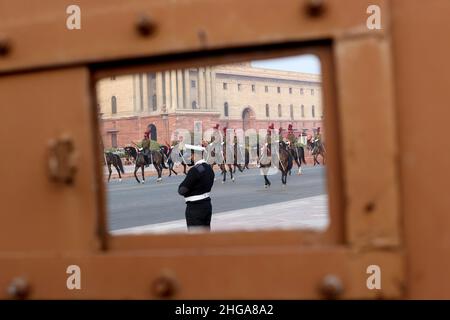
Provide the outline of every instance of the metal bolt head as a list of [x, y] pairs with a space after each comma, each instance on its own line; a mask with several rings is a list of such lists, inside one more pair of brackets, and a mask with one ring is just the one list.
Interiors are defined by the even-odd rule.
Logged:
[[138, 33], [142, 36], [146, 37], [150, 35], [155, 31], [156, 27], [156, 26], [153, 20], [149, 17], [145, 15], [143, 15], [138, 18], [136, 25], [136, 29]]
[[11, 43], [9, 39], [5, 37], [1, 37], [0, 35], [0, 56], [5, 56], [9, 54], [11, 50]]
[[330, 274], [331, 275], [326, 275], [323, 279], [320, 285], [320, 292], [323, 297], [327, 299], [336, 299], [343, 293], [344, 289], [343, 284], [341, 280], [338, 276]]
[[28, 282], [28, 281], [21, 277], [17, 278], [14, 278], [9, 285], [7, 289], [7, 293], [11, 298], [16, 299], [24, 299], [29, 295], [30, 289]]
[[152, 283], [152, 288], [154, 295], [160, 298], [170, 298], [174, 296], [177, 290], [178, 285], [177, 287], [176, 279], [172, 276], [168, 274], [163, 274], [154, 280], [153, 285]]
[[323, 15], [323, 14], [325, 11], [325, 0], [307, 0], [306, 7], [306, 11], [309, 16], [316, 17]]

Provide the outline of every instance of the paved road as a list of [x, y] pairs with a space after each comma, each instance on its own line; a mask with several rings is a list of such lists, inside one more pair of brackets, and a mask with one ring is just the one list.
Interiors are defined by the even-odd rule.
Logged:
[[[109, 228], [113, 230], [138, 226], [184, 219], [185, 204], [182, 197], [178, 195], [177, 190], [179, 183], [184, 179], [184, 175], [170, 177], [164, 176], [162, 183], [156, 183], [156, 177], [148, 177], [145, 184], [138, 184], [134, 178], [128, 178], [121, 181], [111, 180], [108, 186]], [[281, 178], [280, 174], [269, 177], [273, 185], [268, 189], [264, 189], [264, 181], [258, 169], [247, 170], [236, 174], [235, 182], [230, 181], [228, 176], [226, 184], [222, 184], [220, 174], [216, 173], [217, 179], [214, 184], [212, 191], [213, 214], [227, 211], [252, 207], [321, 195], [326, 193], [325, 178], [325, 169], [321, 167], [305, 167], [301, 176], [293, 175], [288, 177], [288, 185], [284, 190], [281, 186]]]

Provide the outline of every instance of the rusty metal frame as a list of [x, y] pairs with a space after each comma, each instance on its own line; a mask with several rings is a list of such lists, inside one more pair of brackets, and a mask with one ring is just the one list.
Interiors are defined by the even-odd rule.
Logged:
[[[259, 10], [260, 16], [252, 18], [246, 14], [253, 7], [274, 5], [270, 0], [184, 1], [176, 3], [136, 1], [125, 4], [112, 0], [109, 6], [80, 0], [80, 5], [90, 12], [84, 23], [89, 33], [68, 34], [57, 25], [64, 14], [55, 0], [40, 3], [48, 15], [23, 23], [12, 20], [20, 6], [12, 6], [0, 15], [0, 31], [6, 40], [0, 43], [10, 54], [0, 59], [0, 99], [13, 102], [13, 98], [7, 90], [14, 90], [23, 83], [45, 90], [63, 80], [59, 87], [76, 100], [69, 104], [86, 122], [89, 134], [83, 134], [74, 127], [71, 133], [84, 161], [79, 168], [80, 179], [72, 190], [80, 201], [89, 198], [89, 203], [79, 208], [86, 211], [80, 216], [62, 205], [57, 208], [72, 215], [55, 221], [54, 212], [40, 211], [48, 226], [37, 231], [28, 230], [28, 237], [44, 237], [35, 242], [23, 238], [23, 233], [11, 234], [7, 228], [18, 228], [16, 217], [1, 214], [0, 239], [0, 287], [6, 287], [15, 276], [23, 276], [29, 280], [32, 298], [324, 298], [323, 278], [330, 273], [342, 282], [343, 290], [334, 292], [340, 298], [400, 297], [404, 292], [404, 278], [399, 209], [396, 157], [394, 146], [395, 122], [389, 27], [377, 32], [365, 29], [365, 8], [374, 1], [351, 0], [352, 10], [344, 11], [339, 0], [328, 0], [324, 8], [312, 8], [309, 1], [281, 1], [276, 18], [267, 10]], [[341, 142], [331, 150], [328, 179], [332, 228], [327, 233], [274, 231], [247, 233], [222, 233], [202, 235], [129, 236], [109, 237], [105, 231], [104, 193], [97, 143], [98, 134], [94, 94], [95, 81], [106, 75], [146, 70], [228, 62], [294, 53], [311, 52], [320, 56], [323, 67], [327, 133], [334, 132]], [[84, 272], [85, 289], [71, 292], [65, 288], [65, 266], [78, 263]], [[380, 265], [385, 281], [381, 292], [366, 289], [366, 267], [371, 264]], [[43, 192], [59, 192], [63, 203], [70, 204], [70, 186], [60, 191], [44, 182], [43, 170], [36, 169], [36, 178], [43, 183]], [[225, 28], [221, 20], [236, 22], [235, 28], [243, 31], [237, 34]], [[376, 1], [388, 13], [388, 1]], [[89, 159], [84, 155], [89, 149], [98, 156]], [[167, 290], [155, 290], [155, 284], [162, 282]], [[54, 244], [56, 228], [62, 242]], [[34, 39], [27, 31], [31, 25], [35, 29]], [[254, 54], [257, 49], [268, 49], [265, 54]], [[37, 105], [44, 108], [46, 102], [41, 98]], [[23, 98], [16, 104], [23, 105], [27, 100]], [[275, 18], [269, 26], [263, 22]], [[94, 180], [87, 176], [95, 171]], [[88, 197], [87, 189], [96, 196]], [[375, 160], [373, 150], [379, 151]], [[28, 54], [37, 42], [32, 55]], [[72, 95], [67, 88], [75, 88]], [[381, 137], [373, 132], [384, 132]], [[53, 80], [42, 84], [48, 77]], [[121, 39], [120, 46], [114, 39]]]
[[[342, 222], [343, 210], [341, 200], [343, 196], [341, 187], [342, 175], [339, 153], [339, 144], [333, 144], [327, 152], [329, 159], [328, 170], [335, 173], [328, 178], [327, 183], [330, 196], [330, 222], [329, 227], [325, 232], [307, 231], [277, 231], [230, 233], [217, 233], [198, 235], [177, 234], [173, 235], [145, 236], [110, 236], [107, 231], [107, 213], [104, 205], [99, 208], [100, 213], [99, 228], [103, 247], [111, 249], [128, 247], [129, 248], [180, 248], [180, 243], [185, 248], [194, 248], [205, 242], [211, 247], [215, 247], [220, 243], [231, 246], [236, 245], [246, 246], [251, 245], [272, 245], [275, 237], [281, 239], [279, 243], [293, 244], [310, 243], [334, 244], [339, 243], [344, 243], [344, 226]], [[144, 61], [133, 61], [131, 67], [127, 61], [113, 64], [92, 65], [91, 70], [93, 78], [92, 95], [96, 95], [95, 85], [97, 80], [115, 75], [127, 74], [202, 66], [243, 61], [249, 61], [249, 59], [263, 59], [304, 54], [315, 54], [321, 61], [321, 67], [323, 71], [323, 86], [325, 110], [325, 126], [330, 137], [339, 135], [338, 118], [334, 96], [331, 48], [331, 41], [324, 40], [319, 42], [295, 43], [273, 46], [243, 48], [192, 53], [190, 58], [189, 55], [149, 58]], [[99, 167], [98, 183], [102, 187], [104, 178], [102, 172]], [[281, 233], [282, 237], [271, 235]], [[94, 101], [94, 107], [98, 104]]]

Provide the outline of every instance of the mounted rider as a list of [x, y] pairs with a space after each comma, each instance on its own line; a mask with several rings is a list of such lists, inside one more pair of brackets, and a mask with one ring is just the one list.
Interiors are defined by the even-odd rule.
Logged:
[[297, 137], [295, 136], [292, 124], [289, 124], [288, 126], [288, 130], [287, 139], [292, 147], [298, 146], [297, 145]]
[[150, 152], [151, 141], [149, 137], [150, 133], [149, 131], [145, 131], [144, 133], [144, 137], [141, 143], [142, 151], [146, 164], [146, 166], [149, 166], [150, 163], [149, 158], [151, 151]]
[[[267, 131], [266, 139], [265, 143], [267, 147], [267, 156], [271, 156], [271, 150], [272, 136], [272, 132], [275, 128], [273, 123], [271, 123], [268, 128]], [[261, 157], [263, 156], [261, 153]]]
[[283, 135], [284, 129], [280, 126], [278, 134], [279, 134], [278, 141], [280, 143], [281, 143], [285, 140], [284, 139]]
[[314, 147], [315, 151], [321, 150], [319, 149], [323, 147], [322, 140], [322, 136], [320, 132], [320, 127], [319, 127], [315, 130], [313, 139]]
[[212, 128], [213, 130], [213, 134], [211, 135], [211, 139], [210, 143], [213, 143], [220, 134], [219, 128], [220, 126], [221, 125], [217, 124]]
[[275, 128], [274, 129], [274, 125], [275, 124], [271, 123], [268, 128], [267, 131], [266, 139], [266, 143], [269, 147], [271, 145], [272, 137], [272, 132]]

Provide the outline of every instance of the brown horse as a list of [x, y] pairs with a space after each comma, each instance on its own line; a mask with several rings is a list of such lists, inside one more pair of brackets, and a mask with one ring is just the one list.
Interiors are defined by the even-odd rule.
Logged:
[[[211, 143], [203, 142], [203, 147], [205, 148], [206, 156], [205, 160], [213, 169], [215, 164], [219, 166], [221, 173], [223, 177], [222, 183], [226, 183], [227, 170], [227, 166], [230, 174], [231, 179], [234, 183], [235, 180], [233, 174], [233, 169], [232, 167], [234, 163], [226, 163], [227, 157], [226, 158], [227, 151], [226, 144], [222, 143], [223, 144]], [[236, 153], [235, 156], [236, 158]]]
[[151, 150], [149, 156], [149, 162], [147, 163], [144, 156], [143, 151], [132, 146], [128, 146], [124, 148], [125, 152], [135, 160], [135, 166], [134, 175], [138, 183], [141, 183], [137, 176], [137, 172], [139, 168], [141, 168], [142, 176], [142, 183], [146, 182], [145, 181], [144, 170], [145, 165], [149, 164], [153, 164], [158, 174], [157, 182], [161, 181], [162, 170], [164, 166], [163, 156], [159, 151]]
[[[168, 158], [168, 162], [169, 168], [172, 168], [171, 171], [172, 171], [176, 174], [177, 174], [175, 170], [172, 169], [177, 161], [178, 162], [183, 166], [183, 172], [186, 176], [187, 172], [187, 167], [192, 167], [194, 164], [194, 156], [193, 152], [189, 151], [181, 150], [176, 146], [175, 147], [171, 147], [169, 153], [165, 152]], [[189, 159], [187, 160], [186, 161], [187, 152], [190, 152]]]
[[124, 170], [122, 162], [120, 157], [117, 155], [110, 152], [106, 152], [105, 155], [106, 164], [108, 167], [109, 174], [108, 179], [108, 183], [110, 180], [112, 172], [111, 165], [113, 165], [116, 169], [118, 173], [119, 177], [119, 181], [121, 181], [121, 173], [124, 173]]
[[316, 164], [320, 165], [320, 163], [318, 159], [319, 154], [322, 158], [322, 164], [325, 165], [325, 149], [323, 143], [319, 140], [314, 140], [314, 142], [311, 138], [307, 140], [307, 144], [308, 148], [313, 156], [314, 163], [314, 167]]
[[[293, 162], [293, 158], [289, 151], [288, 152], [287, 145], [283, 142], [279, 142], [279, 159], [278, 168], [281, 172], [282, 187], [285, 187], [287, 183], [287, 177], [288, 173], [292, 168]], [[258, 158], [259, 166], [263, 174], [265, 182], [265, 188], [270, 187], [271, 183], [267, 176], [269, 171], [272, 166], [272, 152], [270, 144], [266, 144], [261, 150], [261, 154]]]
[[[293, 159], [297, 165], [298, 169], [298, 175], [301, 175], [302, 173], [302, 169], [301, 167], [302, 163], [306, 165], [306, 162], [304, 154], [304, 149], [302, 146], [290, 145], [292, 144], [288, 145], [288, 150], [292, 156], [294, 158]], [[289, 176], [291, 173], [291, 171], [289, 171]]]

